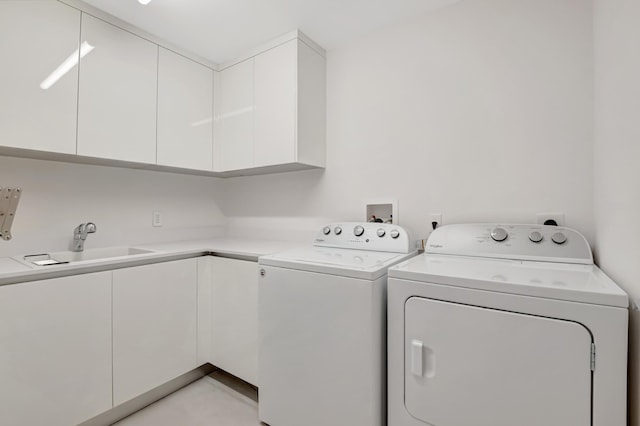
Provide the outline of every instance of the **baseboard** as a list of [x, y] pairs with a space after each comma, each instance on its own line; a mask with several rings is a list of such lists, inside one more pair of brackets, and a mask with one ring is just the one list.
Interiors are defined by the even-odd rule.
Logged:
[[117, 406], [82, 423], [77, 426], [108, 426], [148, 406], [170, 394], [196, 381], [214, 371], [216, 369], [210, 364], [205, 364], [164, 384], [157, 387], [135, 398]]

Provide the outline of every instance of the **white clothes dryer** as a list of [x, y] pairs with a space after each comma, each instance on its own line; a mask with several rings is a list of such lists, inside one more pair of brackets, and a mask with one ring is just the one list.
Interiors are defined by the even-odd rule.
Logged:
[[468, 224], [444, 226], [434, 231], [427, 242], [427, 253], [399, 264], [389, 270], [388, 295], [388, 413], [390, 426], [626, 426], [628, 296], [594, 264], [590, 248], [585, 238], [576, 231], [566, 228], [530, 225]]
[[409, 236], [405, 230], [395, 225], [372, 223], [335, 223], [324, 227], [317, 235], [312, 246], [259, 258], [260, 278], [259, 289], [259, 418], [271, 426], [382, 426], [386, 419], [386, 368], [386, 287], [388, 267], [415, 255], [409, 248]]

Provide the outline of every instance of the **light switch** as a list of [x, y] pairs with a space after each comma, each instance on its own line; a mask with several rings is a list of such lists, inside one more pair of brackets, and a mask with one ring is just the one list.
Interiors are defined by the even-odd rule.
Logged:
[[155, 227], [161, 227], [163, 226], [162, 219], [162, 213], [158, 211], [154, 211], [152, 217], [152, 226]]

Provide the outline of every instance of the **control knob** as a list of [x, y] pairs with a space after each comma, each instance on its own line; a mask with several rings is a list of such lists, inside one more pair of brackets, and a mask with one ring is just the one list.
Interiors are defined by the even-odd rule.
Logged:
[[399, 237], [400, 233], [397, 229], [394, 229], [390, 231], [390, 234], [391, 238], [396, 239]]
[[364, 233], [364, 227], [360, 225], [354, 227], [354, 235], [358, 237], [363, 235]]
[[530, 241], [534, 242], [535, 243], [539, 243], [543, 240], [543, 236], [541, 232], [538, 231], [534, 231], [530, 233], [529, 236]]
[[558, 233], [554, 233], [551, 238], [553, 242], [560, 245], [565, 243], [567, 240], [567, 238], [565, 234], [561, 232], [556, 232]]
[[386, 231], [382, 228], [379, 228], [377, 231], [377, 233], [378, 237], [382, 238], [383, 237], [386, 235]]
[[323, 229], [323, 234], [325, 235], [329, 235], [331, 231], [330, 227], [326, 226]]
[[336, 235], [340, 235], [342, 232], [342, 228], [338, 226], [339, 227], [334, 228], [334, 232]]
[[494, 228], [491, 232], [491, 237], [494, 241], [501, 242], [507, 239], [508, 235], [507, 231], [503, 228], [497, 227], [498, 228]]

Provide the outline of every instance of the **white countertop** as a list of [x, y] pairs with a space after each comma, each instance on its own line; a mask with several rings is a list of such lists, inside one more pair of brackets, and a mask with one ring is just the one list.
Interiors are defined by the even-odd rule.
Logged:
[[159, 243], [130, 246], [134, 248], [152, 251], [149, 253], [80, 261], [64, 264], [45, 266], [38, 266], [22, 261], [23, 257], [32, 253], [25, 253], [12, 257], [0, 258], [0, 285], [11, 284], [101, 271], [194, 257], [207, 254], [211, 254], [257, 261], [258, 256], [280, 252], [304, 245], [303, 243], [282, 241], [227, 238], [210, 239]]

